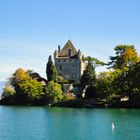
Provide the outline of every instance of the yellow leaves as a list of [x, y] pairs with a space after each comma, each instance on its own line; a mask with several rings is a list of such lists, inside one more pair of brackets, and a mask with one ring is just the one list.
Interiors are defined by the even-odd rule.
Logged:
[[123, 71], [128, 71], [130, 65], [131, 67], [132, 65], [137, 63], [137, 61], [138, 63], [140, 59], [133, 45], [120, 45], [115, 47], [116, 55], [117, 56], [111, 56], [110, 58], [111, 62], [109, 62], [109, 65], [112, 66], [108, 68], [110, 68], [119, 69]]
[[125, 48], [125, 53], [124, 51], [123, 59], [127, 62], [131, 61], [133, 64], [139, 61], [139, 58], [135, 49], [129, 48]]
[[18, 68], [14, 74], [14, 78], [16, 82], [19, 82], [24, 80], [25, 78], [29, 77], [26, 72], [27, 71], [25, 71], [21, 68], [19, 68], [19, 70]]
[[24, 94], [28, 95], [29, 98], [34, 99], [40, 98], [43, 93], [43, 87], [41, 83], [36, 80], [31, 78], [28, 74], [28, 71], [24, 71], [22, 68], [18, 68], [20, 69], [17, 69], [15, 73], [14, 73], [11, 81], [16, 90], [17, 93]]

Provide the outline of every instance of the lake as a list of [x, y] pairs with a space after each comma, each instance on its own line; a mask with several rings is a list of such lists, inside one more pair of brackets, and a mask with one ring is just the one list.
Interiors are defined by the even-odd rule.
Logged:
[[[0, 106], [0, 140], [140, 140], [140, 110], [132, 109], [83, 109], [61, 108], [39, 107], [29, 107], [25, 106], [21, 107], [17, 106], [9, 107], [11, 106]], [[112, 123], [114, 123], [115, 129], [112, 128]]]

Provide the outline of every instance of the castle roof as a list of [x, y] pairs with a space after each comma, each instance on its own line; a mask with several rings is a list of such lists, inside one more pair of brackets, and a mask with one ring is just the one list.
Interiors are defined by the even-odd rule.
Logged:
[[77, 51], [74, 46], [70, 40], [68, 40], [67, 43], [66, 43], [61, 51], [62, 52], [65, 50], [72, 49], [77, 52]]
[[59, 53], [59, 55], [58, 53], [59, 57], [69, 57], [69, 53], [68, 53], [70, 49], [71, 53], [71, 57], [77, 55], [77, 53], [78, 53], [76, 49], [70, 40], [67, 41], [67, 42]]

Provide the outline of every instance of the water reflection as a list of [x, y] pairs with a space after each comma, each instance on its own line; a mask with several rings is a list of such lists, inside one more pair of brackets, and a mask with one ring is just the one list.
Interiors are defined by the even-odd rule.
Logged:
[[114, 135], [115, 126], [113, 122], [112, 125], [112, 134]]

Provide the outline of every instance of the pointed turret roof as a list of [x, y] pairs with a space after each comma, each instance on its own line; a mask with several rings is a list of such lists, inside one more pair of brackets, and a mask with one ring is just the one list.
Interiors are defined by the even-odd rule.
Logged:
[[72, 49], [77, 52], [77, 51], [74, 46], [70, 40], [68, 40], [66, 44], [64, 46], [62, 50], [62, 51], [68, 49]]
[[70, 57], [69, 54], [69, 50], [71, 53], [71, 57], [76, 55], [78, 53], [76, 49], [70, 40], [69, 39], [62, 49], [58, 54], [59, 57]]

